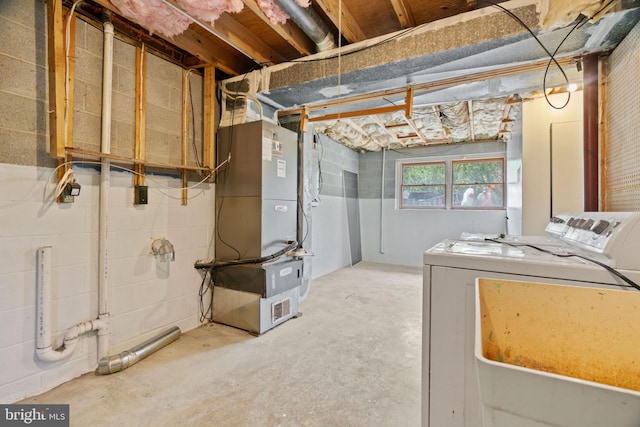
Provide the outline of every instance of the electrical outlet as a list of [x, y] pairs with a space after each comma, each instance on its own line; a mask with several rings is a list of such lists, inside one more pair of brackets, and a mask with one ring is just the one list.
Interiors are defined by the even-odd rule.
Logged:
[[136, 185], [134, 188], [134, 204], [148, 204], [148, 186], [140, 185]]

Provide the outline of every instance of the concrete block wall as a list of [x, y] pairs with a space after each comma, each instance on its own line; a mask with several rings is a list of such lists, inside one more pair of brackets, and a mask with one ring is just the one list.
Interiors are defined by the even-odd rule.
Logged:
[[359, 175], [360, 214], [363, 258], [366, 261], [412, 266], [422, 266], [422, 253], [445, 238], [456, 238], [463, 232], [502, 233], [506, 230], [506, 211], [470, 211], [437, 209], [421, 210], [397, 209], [396, 188], [399, 177], [399, 162], [406, 160], [457, 158], [473, 155], [505, 155], [505, 143], [480, 143], [454, 146], [438, 146], [386, 152], [384, 167], [384, 197], [382, 197], [382, 151], [360, 154]]
[[[182, 115], [182, 82], [184, 69], [161, 58], [147, 50], [144, 59], [146, 63], [146, 130], [146, 160], [166, 164], [181, 164]], [[73, 146], [95, 151], [100, 151], [102, 79], [103, 31], [77, 18], [76, 26], [74, 120]], [[111, 152], [116, 155], [133, 157], [135, 136], [136, 74], [136, 47], [116, 38], [114, 42], [113, 60], [112, 129]], [[188, 154], [189, 164], [194, 165], [202, 163], [203, 101], [203, 81], [200, 75], [189, 72], [189, 81], [191, 86], [189, 108], [193, 108], [193, 116], [188, 119], [189, 135]]]
[[56, 163], [50, 159], [48, 153], [48, 110], [46, 12], [44, 1], [35, 0], [21, 1], [10, 0], [0, 2], [0, 85], [0, 158], [0, 162], [27, 165], [52, 166]]
[[[35, 255], [38, 247], [52, 246], [53, 330], [57, 339], [61, 339], [67, 327], [97, 317], [98, 262], [99, 174], [94, 166], [74, 165], [74, 176], [83, 188], [73, 204], [53, 204], [50, 196], [56, 185], [55, 164], [48, 156], [46, 26], [46, 3], [42, 0], [5, 0], [0, 3], [0, 37], [7, 42], [0, 44], [0, 200], [0, 385], [0, 403], [9, 403], [43, 392], [75, 377], [94, 370], [97, 365], [97, 339], [94, 332], [83, 336], [70, 359], [54, 363], [40, 362], [35, 353], [36, 319]], [[115, 168], [111, 171], [108, 244], [108, 295], [110, 318], [110, 354], [121, 352], [174, 325], [185, 331], [200, 325], [198, 290], [202, 276], [192, 268], [195, 260], [213, 258], [211, 241], [214, 225], [214, 188], [207, 183], [190, 190], [188, 206], [180, 205], [180, 179], [169, 175], [149, 174], [146, 179], [149, 189], [149, 205], [133, 205], [132, 176]], [[93, 78], [102, 74], [101, 58], [102, 54], [102, 32], [78, 20], [78, 52], [76, 67], [77, 76], [74, 106], [74, 142], [90, 144], [99, 140], [100, 128], [100, 84]], [[133, 118], [126, 113], [134, 111], [129, 81], [134, 77], [133, 46], [115, 41], [114, 97], [122, 100], [123, 109], [114, 115], [113, 145], [124, 154], [132, 148]], [[151, 239], [164, 236], [175, 246], [176, 260], [168, 264], [161, 263], [149, 254]], [[201, 78], [193, 76], [194, 107], [201, 103]], [[180, 135], [180, 121], [172, 120], [165, 134]], [[174, 76], [181, 75], [174, 65], [161, 62], [155, 66], [172, 70]]]
[[[317, 143], [313, 153], [314, 159], [312, 173], [314, 177], [311, 181], [316, 189], [311, 191], [312, 195], [317, 195], [318, 171], [321, 170], [322, 184], [318, 197], [318, 205], [312, 208], [311, 216], [313, 221], [312, 230], [312, 248], [314, 255], [312, 259], [312, 271], [313, 277], [318, 277], [351, 264], [348, 235], [346, 201], [344, 197], [343, 170], [358, 173], [359, 167], [359, 157], [358, 153], [343, 146], [323, 135], [319, 135], [316, 139]], [[320, 164], [320, 169], [318, 167], [318, 160]]]

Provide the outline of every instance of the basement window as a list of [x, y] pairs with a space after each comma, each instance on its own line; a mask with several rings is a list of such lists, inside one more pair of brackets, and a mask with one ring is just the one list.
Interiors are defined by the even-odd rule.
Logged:
[[446, 183], [445, 162], [434, 162], [432, 163], [414, 163], [402, 165], [402, 176], [400, 194], [402, 195], [400, 205], [401, 208], [445, 208]]
[[466, 209], [504, 209], [504, 159], [500, 158], [488, 159], [466, 161], [452, 161], [452, 207]]
[[483, 158], [485, 159], [446, 160], [431, 162], [418, 161], [418, 160], [399, 162], [400, 169], [398, 179], [398, 208], [403, 209], [460, 209], [471, 210], [504, 209], [504, 185], [505, 167], [504, 158]]

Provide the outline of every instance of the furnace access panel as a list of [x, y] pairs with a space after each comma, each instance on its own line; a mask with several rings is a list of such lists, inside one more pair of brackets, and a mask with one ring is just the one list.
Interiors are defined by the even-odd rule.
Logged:
[[233, 249], [237, 249], [242, 259], [262, 257], [274, 253], [286, 246], [286, 240], [295, 240], [297, 220], [297, 133], [264, 121], [257, 121], [219, 129], [217, 141], [217, 163], [221, 164], [231, 156], [229, 163], [221, 167], [217, 175], [216, 196], [216, 212], [219, 231], [216, 235], [216, 260], [238, 259], [238, 255]]

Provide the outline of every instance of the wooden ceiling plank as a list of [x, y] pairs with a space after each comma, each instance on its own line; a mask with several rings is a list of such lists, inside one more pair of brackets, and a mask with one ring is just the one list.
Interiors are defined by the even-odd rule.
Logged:
[[[181, 34], [170, 38], [157, 34], [156, 36], [194, 55], [207, 64], [213, 65], [227, 74], [236, 75], [246, 72], [247, 61], [242, 57], [234, 53], [232, 48], [225, 49], [224, 55], [221, 55], [221, 46], [215, 44], [197, 32], [193, 27], [189, 27], [186, 31]], [[121, 16], [121, 11], [108, 0], [94, 0], [95, 3]]]
[[400, 24], [403, 29], [414, 27], [416, 26], [415, 18], [413, 14], [408, 6], [404, 0], [390, 0], [396, 15]]
[[316, 52], [316, 46], [306, 34], [297, 26], [289, 20], [283, 24], [273, 24], [260, 8], [255, 0], [243, 0], [243, 3], [255, 14], [302, 55], [305, 56], [310, 55]]
[[[317, 0], [317, 3], [333, 23], [336, 28], [340, 29], [342, 34], [349, 43], [353, 43], [365, 40], [367, 39], [366, 35], [349, 9], [343, 2], [340, 6], [340, 0]], [[342, 13], [341, 21], [339, 15], [339, 9]]]

